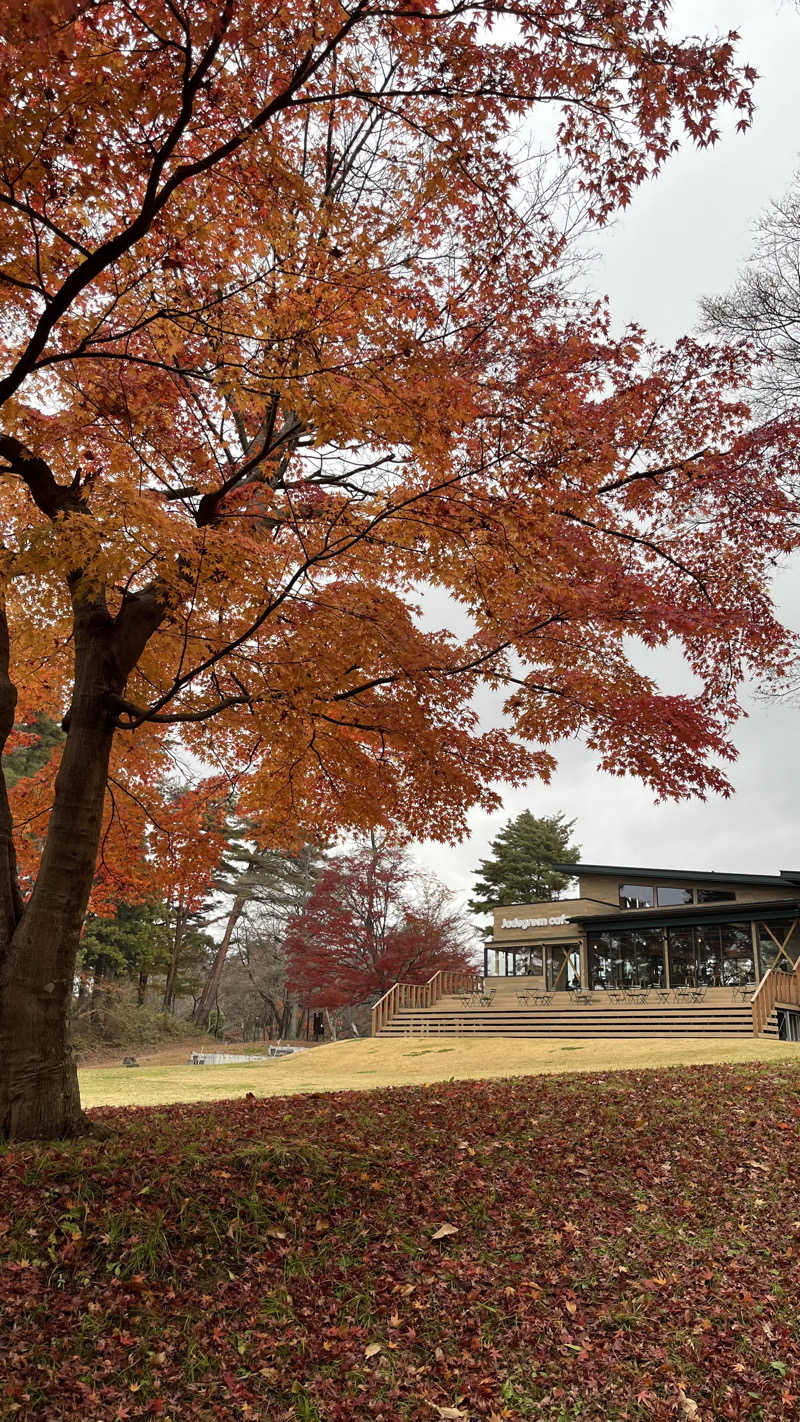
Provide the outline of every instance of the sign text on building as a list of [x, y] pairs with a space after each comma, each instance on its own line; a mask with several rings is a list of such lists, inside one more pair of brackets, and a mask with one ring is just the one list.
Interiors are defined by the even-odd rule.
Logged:
[[566, 915], [554, 917], [518, 918], [502, 919], [501, 924], [501, 929], [530, 929], [534, 928], [565, 925], [568, 921]]

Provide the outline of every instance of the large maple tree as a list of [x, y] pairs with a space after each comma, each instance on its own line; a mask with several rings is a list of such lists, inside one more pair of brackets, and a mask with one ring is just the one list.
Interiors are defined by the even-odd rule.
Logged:
[[[531, 139], [531, 123], [545, 106], [555, 154], [590, 218], [602, 220], [668, 157], [680, 127], [698, 144], [713, 142], [718, 109], [731, 104], [747, 125], [753, 74], [735, 60], [733, 40], [673, 42], [663, 0], [540, 0], [529, 4], [227, 0], [44, 0], [37, 7], [4, 1], [0, 77], [0, 434], [3, 618], [0, 634], [0, 741], [26, 722], [40, 709], [66, 716], [52, 807], [33, 808], [42, 855], [25, 898], [17, 884], [11, 807], [0, 788], [0, 1135], [68, 1135], [83, 1124], [65, 1024], [76, 953], [101, 834], [116, 832], [127, 805], [142, 805], [165, 737], [176, 737], [231, 781], [265, 841], [287, 849], [293, 831], [321, 842], [337, 828], [392, 824], [415, 834], [456, 835], [471, 804], [494, 805], [490, 781], [548, 774], [551, 739], [585, 733], [605, 767], [639, 774], [667, 796], [726, 786], [718, 765], [743, 670], [777, 657], [781, 640], [764, 585], [770, 561], [791, 543], [775, 460], [790, 457], [784, 428], [748, 435], [744, 409], [727, 396], [744, 375], [740, 356], [683, 342], [667, 354], [649, 350], [637, 331], [614, 340], [602, 310], [570, 298], [559, 277], [565, 226]], [[661, 695], [630, 657], [631, 636], [655, 645], [677, 637], [698, 680], [696, 696]], [[464, 634], [432, 629], [415, 607], [421, 588], [438, 589], [457, 605]], [[504, 729], [481, 733], [471, 698], [483, 680], [508, 691]], [[118, 801], [108, 810], [109, 765]]]

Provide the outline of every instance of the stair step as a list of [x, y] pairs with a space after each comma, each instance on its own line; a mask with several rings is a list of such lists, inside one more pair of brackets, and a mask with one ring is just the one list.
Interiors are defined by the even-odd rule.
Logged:
[[428, 1009], [402, 1008], [381, 1031], [381, 1036], [484, 1035], [550, 1038], [606, 1038], [664, 1036], [753, 1036], [752, 1014], [750, 1004], [719, 1004], [601, 1005], [529, 1008], [494, 1003], [488, 1008], [469, 1008], [442, 1001]]

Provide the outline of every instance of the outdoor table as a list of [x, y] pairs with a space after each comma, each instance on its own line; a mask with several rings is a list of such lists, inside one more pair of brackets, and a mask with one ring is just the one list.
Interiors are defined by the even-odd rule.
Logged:
[[552, 1001], [552, 993], [543, 992], [533, 993], [533, 1001], [535, 1005], [549, 1006]]
[[517, 1003], [522, 1006], [526, 1006], [530, 1005], [531, 995], [529, 991], [518, 991], [516, 994]]
[[482, 1008], [486, 1008], [490, 1007], [496, 994], [496, 990], [491, 990], [491, 991], [478, 994], [478, 1006]]
[[571, 998], [575, 1005], [590, 1005], [593, 1001], [591, 992], [579, 991], [573, 991], [571, 994]]
[[671, 994], [669, 989], [665, 988], [658, 988], [656, 991], [656, 996], [660, 1002], [667, 1003], [670, 1001]]
[[628, 989], [626, 996], [627, 1000], [639, 1004], [643, 1004], [647, 1002], [649, 992], [645, 989]]

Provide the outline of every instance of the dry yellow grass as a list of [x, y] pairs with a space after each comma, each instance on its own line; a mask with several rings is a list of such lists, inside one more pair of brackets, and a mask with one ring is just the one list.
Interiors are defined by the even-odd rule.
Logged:
[[85, 1107], [151, 1105], [233, 1098], [249, 1091], [261, 1096], [358, 1089], [423, 1083], [449, 1079], [484, 1079], [517, 1075], [599, 1071], [695, 1064], [791, 1062], [800, 1067], [800, 1046], [752, 1038], [702, 1038], [551, 1040], [504, 1038], [409, 1038], [371, 1039], [324, 1045], [295, 1056], [264, 1063], [218, 1066], [163, 1065], [138, 1068], [85, 1068], [80, 1073], [81, 1095]]

